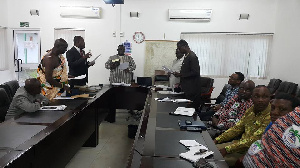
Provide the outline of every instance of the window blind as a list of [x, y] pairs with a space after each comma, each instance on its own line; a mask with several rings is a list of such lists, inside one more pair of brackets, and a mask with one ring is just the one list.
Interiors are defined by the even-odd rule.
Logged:
[[218, 33], [201, 33], [197, 34], [193, 33], [182, 33], [180, 38], [187, 41], [192, 51], [197, 55], [199, 60], [200, 68], [201, 75], [204, 75], [216, 77], [226, 77], [230, 75], [235, 72], [241, 72], [248, 78], [265, 78], [267, 74], [267, 61], [270, 54], [272, 38], [272, 34], [240, 34], [234, 33], [230, 34]]

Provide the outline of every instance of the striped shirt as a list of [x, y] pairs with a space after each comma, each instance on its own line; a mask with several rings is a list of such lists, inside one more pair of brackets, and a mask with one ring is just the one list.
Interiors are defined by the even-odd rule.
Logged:
[[111, 69], [110, 68], [111, 63], [115, 60], [119, 60], [120, 62], [120, 64], [127, 62], [129, 62], [129, 66], [128, 68], [129, 72], [124, 71], [126, 70], [119, 69], [119, 65], [117, 68], [113, 69], [110, 70], [110, 76], [109, 80], [111, 84], [114, 83], [125, 83], [130, 84], [132, 79], [133, 79], [133, 72], [136, 68], [135, 62], [131, 56], [123, 55], [125, 56], [113, 55], [115, 56], [110, 56], [108, 60], [105, 64], [105, 68], [107, 69]]
[[264, 168], [262, 167], [283, 168], [288, 167], [290, 168], [295, 167], [300, 167], [300, 109], [298, 106], [295, 110], [284, 116], [278, 119], [273, 123], [271, 127], [263, 136], [261, 141], [258, 141], [252, 144], [244, 158], [243, 163], [245, 167], [259, 167]]
[[218, 115], [219, 117], [219, 121], [217, 125], [218, 128], [221, 129], [226, 130], [235, 125], [244, 115], [247, 109], [251, 107], [253, 104], [252, 100], [250, 99], [246, 100], [248, 101], [242, 100], [241, 101], [238, 97], [238, 95], [236, 95], [223, 107], [217, 111], [215, 115]]

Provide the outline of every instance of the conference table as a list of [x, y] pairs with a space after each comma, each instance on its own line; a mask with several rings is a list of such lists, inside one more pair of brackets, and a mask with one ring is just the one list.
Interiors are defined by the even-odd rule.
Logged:
[[68, 99], [53, 100], [50, 105], [67, 105], [66, 109], [62, 111], [38, 111], [34, 113], [25, 113], [19, 116], [6, 121], [0, 124], [0, 167], [44, 168], [51, 167], [55, 168], [64, 167], [82, 146], [93, 147], [97, 146], [99, 137], [98, 130], [100, 123], [104, 120], [111, 122], [115, 122], [115, 113], [116, 109], [121, 109], [140, 110], [144, 105], [149, 89], [142, 87], [117, 87], [103, 86], [103, 88], [97, 92], [94, 98], [88, 99], [82, 98], [70, 100]]
[[207, 131], [198, 132], [182, 131], [177, 122], [188, 120], [194, 122], [202, 122], [196, 114], [191, 117], [185, 116], [176, 116], [168, 114], [175, 111], [177, 107], [185, 107], [189, 104], [185, 103], [159, 102], [153, 98], [162, 98], [167, 97], [174, 99], [182, 98], [182, 95], [166, 94], [162, 94], [152, 91], [147, 98], [145, 107], [138, 129], [128, 162], [127, 168], [135, 168], [139, 167], [144, 168], [186, 168], [193, 167], [192, 163], [184, 159], [179, 157], [179, 153], [184, 153], [188, 151], [186, 147], [179, 143], [179, 140], [195, 140], [199, 143], [207, 147], [209, 150], [214, 152], [214, 154], [206, 158], [207, 162], [216, 167], [223, 168], [227, 168], [228, 166], [224, 159], [211, 138]]

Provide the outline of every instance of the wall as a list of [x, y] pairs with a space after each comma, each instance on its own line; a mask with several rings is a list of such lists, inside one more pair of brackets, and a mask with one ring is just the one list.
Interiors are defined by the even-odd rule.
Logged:
[[292, 82], [294, 82], [300, 85], [299, 70], [299, 65], [300, 59], [299, 55], [300, 37], [300, 30], [299, 32], [300, 22], [299, 18], [300, 14], [300, 0], [290, 0], [286, 1], [282, 0], [278, 0], [278, 7], [276, 16], [276, 20], [275, 31], [276, 33], [274, 37], [274, 46], [273, 55], [271, 59], [270, 70], [270, 75], [273, 77]]
[[[15, 9], [8, 11], [8, 25], [12, 28], [18, 28], [20, 21], [26, 21], [30, 22], [30, 27], [35, 28], [40, 28], [41, 32], [42, 52], [52, 47], [54, 40], [54, 28], [68, 27], [69, 28], [84, 28], [86, 31], [86, 47], [92, 49], [94, 55], [102, 53], [102, 57], [98, 59], [95, 66], [90, 68], [89, 73], [90, 84], [108, 83], [109, 71], [104, 68], [104, 63], [110, 55], [116, 54], [117, 45], [127, 39], [132, 42], [132, 36], [135, 31], [142, 31], [145, 35], [147, 40], [160, 40], [164, 39], [164, 34], [166, 40], [180, 40], [180, 32], [251, 32], [270, 33], [274, 32], [276, 4], [273, 0], [199, 0], [163, 0], [125, 0], [125, 5], [117, 5], [113, 7], [110, 5], [104, 4], [102, 0], [54, 0], [50, 1], [30, 0], [25, 1], [15, 0], [8, 0], [8, 9]], [[207, 23], [191, 22], [182, 22], [168, 21], [168, 9], [196, 9], [194, 8], [209, 9], [213, 9], [212, 21]], [[103, 16], [102, 19], [72, 19], [60, 18], [59, 13], [59, 6], [94, 6], [101, 7]], [[132, 55], [137, 65], [135, 76], [143, 76], [144, 64], [145, 43], [139, 44], [133, 43]], [[216, 92], [219, 92], [227, 81], [227, 78], [215, 80]], [[250, 13], [250, 20], [238, 20], [239, 13]], [[129, 17], [129, 11], [140, 12], [140, 19], [133, 19]], [[29, 9], [38, 9], [40, 12], [40, 16], [30, 16]], [[111, 37], [115, 30], [117, 34], [121, 31], [125, 33], [125, 37]]]
[[[121, 30], [125, 32], [125, 37], [121, 39], [128, 39], [132, 41], [132, 36], [135, 31], [142, 31], [145, 35], [147, 40], [164, 40], [164, 33], [165, 35], [165, 40], [180, 40], [180, 32], [249, 32], [274, 33], [275, 20], [276, 4], [275, 0], [263, 0], [265, 1], [254, 0], [250, 1], [246, 0], [225, 0], [227, 1], [219, 0], [184, 0], [186, 1], [176, 0], [127, 0], [124, 5], [121, 6], [122, 16]], [[188, 22], [168, 21], [168, 9], [196, 9], [194, 8], [209, 9], [213, 9], [213, 12], [211, 22]], [[135, 74], [138, 76], [143, 76], [144, 64], [145, 43], [139, 44], [133, 43], [133, 56], [137, 64], [137, 70]], [[228, 78], [216, 78], [214, 84], [215, 88], [212, 96], [217, 96], [220, 92], [225, 83], [227, 83]], [[250, 16], [249, 20], [238, 20], [240, 13], [249, 13]], [[130, 18], [129, 12], [139, 12], [140, 16], [138, 19]], [[267, 84], [268, 80], [254, 80], [258, 84]]]
[[7, 1], [9, 0], [0, 0], [0, 5], [1, 3], [0, 8], [0, 26], [5, 27], [7, 24]]

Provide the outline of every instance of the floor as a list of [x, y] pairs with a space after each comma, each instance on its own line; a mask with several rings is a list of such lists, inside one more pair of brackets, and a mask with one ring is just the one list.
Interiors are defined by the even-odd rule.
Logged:
[[76, 154], [68, 164], [65, 168], [124, 168], [127, 164], [127, 160], [134, 140], [127, 137], [128, 133], [127, 124], [136, 124], [139, 122], [131, 118], [128, 122], [127, 117], [129, 116], [128, 112], [124, 110], [117, 110], [116, 121], [115, 123], [102, 122], [99, 127], [99, 145], [94, 148], [86, 147], [82, 147]]

